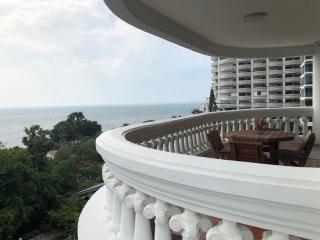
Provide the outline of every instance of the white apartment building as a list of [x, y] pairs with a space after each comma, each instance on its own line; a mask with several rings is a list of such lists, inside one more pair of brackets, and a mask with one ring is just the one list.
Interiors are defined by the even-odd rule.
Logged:
[[312, 57], [306, 56], [298, 56], [295, 57], [257, 58], [253, 59], [212, 57], [212, 84], [215, 94], [218, 106], [221, 110], [226, 110], [260, 108], [276, 108], [287, 107], [312, 106]]

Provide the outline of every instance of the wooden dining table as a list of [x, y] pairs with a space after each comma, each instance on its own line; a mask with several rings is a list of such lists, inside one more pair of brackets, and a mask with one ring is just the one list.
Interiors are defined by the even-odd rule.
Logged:
[[279, 149], [279, 143], [282, 141], [289, 141], [294, 140], [295, 134], [293, 133], [288, 132], [284, 132], [277, 130], [270, 130], [266, 129], [264, 130], [259, 130], [261, 131], [254, 130], [232, 131], [225, 133], [224, 136], [226, 139], [231, 140], [234, 136], [238, 137], [237, 136], [246, 138], [251, 139], [254, 141], [261, 142], [265, 145], [269, 146], [270, 156], [270, 164], [276, 164], [277, 166], [278, 162], [277, 153]]

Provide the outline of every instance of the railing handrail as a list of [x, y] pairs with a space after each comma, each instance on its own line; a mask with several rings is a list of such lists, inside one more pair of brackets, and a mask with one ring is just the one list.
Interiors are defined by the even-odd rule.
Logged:
[[169, 132], [168, 128], [172, 131], [178, 131], [192, 124], [200, 124], [214, 119], [216, 121], [240, 118], [244, 119], [263, 116], [267, 117], [284, 115], [285, 110], [285, 116], [293, 116], [300, 115], [307, 116], [312, 115], [312, 108], [290, 108], [292, 109], [270, 109], [248, 110], [207, 113], [175, 119], [165, 120], [144, 124], [138, 124], [109, 131], [102, 134], [97, 140], [97, 149], [117, 177], [138, 190], [163, 201], [204, 214], [259, 227], [310, 238], [317, 238], [320, 233], [320, 169], [314, 168], [297, 168], [223, 160], [180, 154], [157, 150], [139, 145], [140, 141]]
[[281, 117], [283, 116], [292, 117], [296, 116], [300, 114], [304, 116], [307, 115], [312, 115], [313, 111], [313, 107], [298, 107], [294, 108], [290, 108], [290, 111], [285, 110], [284, 108], [268, 109], [256, 109], [238, 110], [222, 111], [198, 114], [185, 117], [171, 119], [167, 119], [147, 124], [137, 125], [134, 127], [129, 127], [125, 134], [125, 138], [130, 141], [136, 143], [141, 143], [142, 141], [169, 134], [173, 132], [181, 131], [185, 130], [187, 126], [204, 124], [213, 121], [233, 120], [238, 119], [244, 119], [260, 117]]

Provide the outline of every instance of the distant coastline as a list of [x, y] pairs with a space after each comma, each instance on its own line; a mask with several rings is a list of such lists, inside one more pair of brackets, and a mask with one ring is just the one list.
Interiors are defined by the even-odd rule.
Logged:
[[50, 129], [58, 122], [66, 118], [67, 115], [72, 112], [79, 111], [83, 112], [88, 119], [97, 121], [102, 124], [103, 131], [118, 127], [125, 123], [132, 124], [149, 120], [158, 120], [180, 115], [183, 116], [191, 114], [192, 109], [200, 107], [201, 102], [192, 102], [190, 103], [164, 103], [119, 105], [95, 105], [73, 106], [24, 107], [6, 108], [0, 108], [0, 141], [4, 143], [7, 147], [22, 146], [21, 140], [24, 134], [23, 131], [25, 127], [28, 127], [34, 124], [38, 124], [45, 129]]

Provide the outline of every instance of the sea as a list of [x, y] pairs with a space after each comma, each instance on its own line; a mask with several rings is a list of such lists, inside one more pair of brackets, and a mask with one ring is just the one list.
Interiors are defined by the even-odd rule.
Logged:
[[191, 114], [192, 109], [199, 108], [201, 102], [195, 102], [191, 103], [180, 103], [140, 105], [107, 105], [85, 106], [74, 106], [52, 107], [19, 108], [0, 108], [0, 141], [7, 147], [11, 147], [18, 146], [23, 147], [22, 140], [25, 128], [38, 123], [43, 129], [52, 129], [55, 124], [66, 119], [69, 114], [73, 112], [83, 112], [86, 118], [90, 120], [94, 120], [101, 124], [103, 131], [109, 130], [121, 126], [125, 123], [132, 124], [152, 120], [157, 120], [169, 118], [173, 116], [183, 116]]

